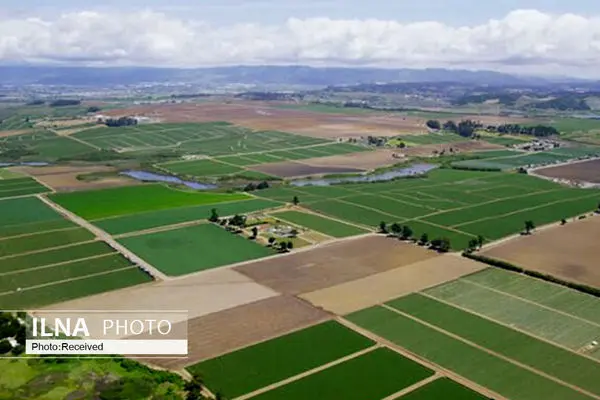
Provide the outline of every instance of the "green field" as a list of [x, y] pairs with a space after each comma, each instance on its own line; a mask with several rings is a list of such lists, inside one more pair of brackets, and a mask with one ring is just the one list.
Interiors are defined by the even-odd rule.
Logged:
[[600, 374], [600, 363], [591, 360], [564, 349], [547, 343], [528, 335], [491, 321], [469, 313], [419, 294], [414, 294], [387, 303], [392, 307], [453, 334], [457, 335], [471, 342], [530, 367], [595, 394], [600, 394], [600, 382], [597, 378]]
[[0, 219], [3, 223], [0, 227], [0, 238], [35, 233], [57, 229], [62, 229], [76, 226], [74, 224], [66, 220], [59, 214], [36, 197], [28, 197], [24, 198], [3, 200], [0, 209]]
[[228, 232], [224, 229], [212, 224], [203, 224], [172, 230], [118, 239], [121, 243], [140, 257], [168, 275], [177, 276], [244, 261], [265, 257], [273, 254], [272, 250], [245, 238]]
[[[425, 291], [426, 294], [442, 301], [489, 318], [576, 351], [584, 348], [598, 338], [598, 312], [600, 308], [600, 301], [593, 297], [575, 292], [569, 289], [566, 293], [563, 288], [535, 281], [531, 278], [523, 279], [508, 272], [487, 270]], [[594, 349], [585, 353], [600, 360], [600, 351]]]
[[90, 220], [173, 208], [250, 199], [246, 194], [230, 194], [188, 191], [175, 189], [161, 184], [144, 185], [92, 191], [54, 194], [50, 196], [53, 201], [82, 217]]
[[14, 256], [0, 259], [0, 274], [4, 274], [10, 272], [26, 270], [49, 265], [77, 260], [85, 258], [114, 253], [113, 249], [105, 243], [96, 241], [88, 243], [78, 244], [67, 247], [57, 249], [53, 249], [26, 255]]
[[114, 290], [128, 287], [153, 281], [149, 276], [136, 267], [110, 272], [101, 275], [79, 278], [79, 279], [50, 285], [38, 288], [5, 294], [0, 294], [0, 308], [7, 310], [30, 309], [35, 307], [39, 307]]
[[488, 398], [447, 378], [439, 378], [432, 382], [409, 393], [393, 400], [438, 400], [442, 399], [447, 400], [484, 400]]
[[358, 325], [442, 367], [450, 370], [507, 398], [516, 398], [524, 400], [565, 400], [591, 399], [576, 391], [547, 378], [491, 354], [405, 316], [385, 308], [377, 306], [351, 314], [347, 318]]
[[482, 160], [469, 160], [452, 163], [452, 166], [459, 168], [474, 169], [510, 170], [520, 167], [536, 166], [564, 162], [570, 159], [579, 157], [581, 155], [572, 155], [579, 153], [573, 150], [560, 152], [552, 150], [547, 152], [532, 153], [514, 156], [489, 158]]
[[227, 164], [216, 161], [205, 159], [202, 160], [174, 162], [158, 165], [162, 168], [179, 175], [186, 175], [203, 177], [208, 176], [217, 176], [233, 174], [243, 171], [243, 169]]
[[184, 207], [136, 214], [97, 220], [93, 221], [95, 225], [109, 233], [115, 235], [145, 230], [163, 226], [173, 225], [188, 222], [207, 219], [210, 215], [212, 208], [216, 209], [220, 217], [232, 216], [236, 214], [245, 214], [276, 207], [280, 205], [280, 203], [268, 200], [258, 199], [251, 199], [240, 201], [226, 202], [189, 207]]
[[489, 143], [501, 145], [509, 147], [515, 145], [522, 144], [529, 140], [511, 136], [495, 136], [483, 135], [482, 140]]
[[490, 241], [521, 232], [527, 219], [531, 219], [538, 226], [570, 218], [595, 209], [600, 198], [600, 190], [578, 189], [569, 189], [555, 183], [523, 174], [445, 169], [438, 169], [428, 173], [426, 178], [402, 179], [391, 182], [360, 184], [345, 184], [320, 187], [316, 186], [298, 187], [288, 186], [272, 188], [256, 192], [257, 196], [280, 201], [291, 202], [294, 196], [298, 197], [300, 205], [318, 213], [372, 229], [376, 228], [382, 221], [390, 224], [396, 222], [411, 227], [417, 240], [424, 232], [432, 239], [443, 237], [449, 238], [454, 249], [464, 249], [471, 238], [482, 235]]
[[325, 234], [334, 237], [339, 238], [358, 235], [368, 233], [367, 230], [326, 218], [321, 217], [317, 215], [294, 211], [287, 211], [273, 214], [274, 218], [279, 218], [291, 223], [305, 227]]
[[7, 168], [0, 168], [0, 180], [4, 180], [17, 179], [26, 177], [24, 174], [17, 172], [12, 171]]
[[[49, 131], [39, 131], [31, 133], [27, 133], [15, 136], [0, 138], [0, 150], [7, 152], [19, 152], [24, 153], [15, 158], [21, 161], [56, 161], [63, 158], [68, 158], [75, 157], [90, 153], [95, 153], [97, 149], [91, 146], [72, 139], [66, 136], [59, 136]], [[12, 161], [12, 159], [0, 155], [0, 159]]]
[[228, 398], [233, 398], [246, 394], [359, 351], [374, 345], [372, 341], [334, 321], [330, 321], [312, 327], [295, 332], [203, 362], [187, 368], [192, 373], [201, 375], [211, 391], [220, 393]]
[[4, 239], [0, 240], [0, 257], [16, 255], [23, 253], [36, 251], [82, 242], [94, 240], [94, 235], [83, 228], [74, 228], [65, 230], [45, 232], [33, 234], [26, 236]]
[[331, 400], [350, 400], [383, 399], [432, 375], [433, 371], [386, 348], [381, 348], [295, 381], [252, 398], [263, 400], [304, 400], [308, 399]]
[[31, 178], [27, 177], [28, 178], [20, 178], [5, 180], [0, 180], [0, 199], [21, 196], [23, 196], [41, 193], [45, 193], [51, 190], [42, 185], [35, 180]]

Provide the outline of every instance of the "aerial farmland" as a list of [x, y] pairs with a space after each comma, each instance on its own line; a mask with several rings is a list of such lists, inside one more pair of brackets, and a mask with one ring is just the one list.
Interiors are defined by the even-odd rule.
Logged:
[[[398, 117], [365, 111], [340, 115], [329, 109], [201, 103], [137, 108], [134, 115], [148, 114], [160, 121], [125, 127], [90, 126], [59, 136], [75, 146], [64, 148], [71, 158], [79, 144], [95, 151], [87, 161], [54, 161], [47, 165], [6, 166], [0, 169], [0, 305], [3, 309], [45, 312], [56, 310], [187, 310], [188, 354], [182, 358], [135, 359], [149, 366], [174, 371], [189, 380], [200, 379], [207, 396], [234, 399], [467, 399], [600, 399], [600, 319], [599, 279], [594, 263], [600, 189], [535, 176], [539, 166], [598, 155], [595, 148], [572, 147], [528, 154], [512, 146], [528, 139], [486, 134], [476, 141], [447, 132], [436, 134], [423, 129], [422, 117]], [[386, 135], [409, 146], [407, 150], [377, 147], [341, 133], [338, 124], [371, 133], [373, 126], [386, 127]], [[34, 146], [57, 139], [53, 133], [27, 133], [7, 137]], [[134, 170], [169, 177], [169, 181], [136, 180], [119, 174]], [[133, 111], [122, 109], [109, 112], [117, 117]], [[101, 154], [111, 160], [92, 161]], [[391, 179], [375, 179], [396, 173]]]

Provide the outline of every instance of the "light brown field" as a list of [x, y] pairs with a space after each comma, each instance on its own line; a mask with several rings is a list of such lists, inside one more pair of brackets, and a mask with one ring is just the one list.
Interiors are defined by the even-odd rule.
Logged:
[[87, 297], [50, 306], [44, 310], [182, 310], [188, 310], [188, 318], [193, 318], [278, 295], [275, 292], [250, 280], [246, 277], [229, 269], [217, 269], [189, 277], [153, 283]]
[[193, 319], [188, 321], [188, 341], [189, 357], [182, 359], [155, 359], [152, 363], [165, 368], [177, 369], [239, 349], [250, 345], [277, 337], [292, 331], [298, 330], [326, 320], [331, 317], [327, 313], [318, 309], [299, 299], [289, 296], [277, 296]]
[[600, 287], [600, 253], [597, 240], [600, 236], [600, 215], [580, 221], [570, 222], [564, 226], [559, 226], [540, 231], [530, 236], [519, 237], [483, 252], [485, 256], [504, 260], [526, 268], [535, 270], [592, 286]]
[[249, 263], [235, 269], [259, 283], [285, 294], [299, 294], [318, 290], [393, 269], [437, 256], [435, 252], [429, 251], [420, 247], [379, 236], [373, 235], [326, 244], [308, 251], [293, 253], [288, 256]]
[[14, 130], [0, 131], [0, 138], [14, 136], [26, 133], [29, 133], [33, 130], [29, 129], [23, 129], [21, 130]]
[[393, 155], [397, 151], [385, 149], [380, 149], [373, 151], [368, 151], [351, 154], [330, 156], [326, 157], [302, 160], [302, 163], [314, 166], [324, 166], [322, 167], [336, 166], [350, 168], [364, 169], [369, 170], [402, 162], [402, 159], [394, 158]]
[[73, 165], [71, 166], [56, 166], [36, 167], [20, 166], [10, 168], [11, 170], [29, 175], [34, 177], [41, 182], [57, 191], [67, 191], [84, 190], [104, 188], [139, 184], [138, 181], [122, 176], [110, 176], [92, 181], [77, 180], [77, 176], [85, 174], [101, 172], [115, 172], [115, 168], [104, 166], [91, 166], [87, 165], [81, 166]]
[[559, 166], [540, 169], [536, 170], [536, 174], [548, 177], [584, 182], [600, 183], [600, 159], [583, 162], [580, 162]]
[[301, 295], [301, 297], [310, 302], [316, 306], [339, 315], [343, 315], [382, 303], [407, 294], [415, 292], [453, 280], [465, 275], [473, 273], [485, 268], [485, 265], [471, 260], [453, 255], [441, 255], [430, 259], [410, 264], [388, 271], [328, 288]]

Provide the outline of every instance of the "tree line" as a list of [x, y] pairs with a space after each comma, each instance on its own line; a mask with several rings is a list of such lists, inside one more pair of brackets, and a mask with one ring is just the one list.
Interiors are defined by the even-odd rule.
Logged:
[[538, 125], [505, 124], [499, 125], [483, 125], [481, 122], [468, 119], [462, 120], [458, 123], [452, 120], [449, 120], [442, 124], [439, 120], [428, 120], [425, 125], [432, 130], [441, 130], [457, 134], [463, 137], [470, 138], [478, 138], [477, 131], [482, 130], [495, 133], [504, 134], [528, 135], [538, 137], [547, 137], [561, 134], [555, 127], [538, 124]]
[[136, 126], [138, 123], [137, 119], [130, 117], [121, 117], [117, 119], [107, 119], [103, 121], [104, 124], [109, 127]]

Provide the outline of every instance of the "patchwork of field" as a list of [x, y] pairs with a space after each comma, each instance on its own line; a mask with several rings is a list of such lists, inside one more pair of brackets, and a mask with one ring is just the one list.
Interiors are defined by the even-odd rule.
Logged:
[[59, 193], [50, 195], [51, 200], [72, 212], [86, 219], [90, 220], [121, 216], [129, 214], [142, 213], [182, 207], [225, 202], [230, 202], [249, 199], [250, 197], [244, 194], [230, 194], [203, 192], [173, 188], [162, 184], [149, 184], [143, 185], [91, 191], [67, 193]]
[[172, 276], [182, 275], [222, 266], [269, 256], [274, 254], [273, 250], [260, 245], [255, 242], [240, 236], [235, 235], [218, 226], [207, 223], [182, 228], [121, 238], [119, 242], [143, 259], [166, 274]]
[[[207, 159], [184, 161], [177, 161], [160, 164], [157, 167], [178, 175], [198, 177], [219, 177], [229, 175], [239, 175], [254, 171], [262, 172], [266, 174], [286, 177], [292, 175], [277, 173], [278, 169], [282, 168], [277, 166], [285, 163], [308, 169], [303, 173], [297, 173], [293, 175], [303, 175], [318, 173], [321, 169], [323, 173], [346, 172], [359, 172], [363, 170], [337, 167], [323, 168], [315, 168], [299, 163], [294, 163], [289, 161], [356, 153], [369, 151], [369, 148], [343, 143], [334, 143], [326, 142], [326, 144], [303, 147], [287, 147], [283, 150], [277, 151], [267, 151]], [[245, 167], [255, 166], [249, 170]]]
[[293, 162], [284, 162], [265, 164], [253, 167], [253, 170], [282, 178], [293, 178], [314, 175], [340, 174], [345, 173], [359, 173], [366, 172], [365, 170], [356, 168], [331, 166], [321, 166], [309, 165], [303, 162]]
[[[56, 191], [90, 190], [97, 189], [128, 185], [136, 185], [138, 181], [116, 174], [116, 169], [112, 167], [102, 166], [85, 166], [81, 165], [73, 166], [45, 166], [41, 167], [21, 166], [11, 167], [12, 172], [26, 174], [34, 177], [45, 185], [52, 188]], [[107, 177], [98, 177], [98, 179], [88, 180], [78, 179], [79, 176], [90, 174], [99, 174], [106, 173]], [[115, 174], [108, 176], [109, 173]]]
[[296, 225], [302, 226], [333, 237], [340, 238], [368, 233], [367, 230], [351, 225], [345, 224], [328, 218], [324, 218], [318, 215], [295, 211], [288, 211], [284, 212], [280, 212], [272, 215], [277, 218]]
[[536, 174], [552, 178], [563, 179], [582, 182], [600, 183], [600, 159], [593, 160], [582, 162], [577, 162], [567, 165], [545, 168], [536, 170], [535, 173]]
[[440, 237], [448, 237], [454, 249], [463, 249], [474, 236], [482, 235], [488, 240], [494, 240], [523, 231], [525, 220], [532, 220], [538, 226], [579, 215], [596, 208], [600, 191], [565, 188], [555, 183], [520, 174], [441, 169], [432, 171], [424, 178], [406, 179], [382, 183], [335, 185], [336, 186], [281, 187], [255, 192], [258, 196], [278, 201], [291, 202], [295, 195], [302, 206], [315, 212], [370, 229], [377, 227], [381, 221], [389, 224], [396, 222], [410, 227], [413, 231], [413, 237], [420, 238], [422, 234], [428, 234], [430, 240]]
[[294, 295], [314, 291], [382, 272], [409, 265], [413, 263], [435, 257], [437, 254], [420, 247], [374, 235], [315, 247], [310, 251], [296, 252], [286, 256], [284, 260], [277, 258], [257, 261], [233, 268], [259, 283], [282, 293]]
[[0, 180], [0, 199], [13, 197], [17, 197], [49, 192], [50, 190], [32, 178], [26, 177], [25, 178], [3, 179]]
[[[590, 399], [600, 395], [600, 385], [596, 378], [600, 372], [600, 363], [592, 358], [592, 354], [579, 354], [576, 348], [565, 345], [566, 338], [582, 337], [581, 325], [574, 327], [564, 320], [568, 315], [550, 307], [543, 308], [537, 302], [550, 302], [574, 310], [577, 303], [591, 307], [600, 307], [597, 299], [554, 285], [499, 270], [487, 269], [452, 282], [351, 314], [345, 318], [361, 327], [441, 367], [451, 371], [506, 398], [533, 399]], [[478, 286], [486, 287], [487, 293], [465, 290], [471, 282], [478, 282]], [[530, 300], [519, 299], [525, 308], [515, 302], [520, 295]], [[548, 317], [548, 313], [556, 313], [557, 320]], [[588, 341], [595, 337], [588, 330]], [[554, 335], [553, 339], [547, 334], [552, 331]], [[556, 298], [557, 292], [565, 297]]]
[[569, 222], [565, 225], [550, 228], [522, 238], [517, 238], [486, 250], [482, 253], [486, 256], [507, 261], [525, 268], [543, 272], [569, 280], [596, 287], [600, 287], [600, 270], [598, 266], [598, 248], [596, 239], [600, 234], [600, 217], [595, 216], [581, 221]]
[[59, 136], [52, 132], [44, 130], [12, 136], [0, 137], [0, 149], [4, 150], [25, 149], [30, 153], [20, 158], [21, 161], [55, 161], [62, 158], [66, 158], [78, 156], [97, 151], [95, 147], [80, 142], [67, 137]]
[[560, 152], [550, 151], [548, 152], [542, 152], [506, 157], [490, 158], [483, 160], [469, 160], [456, 162], [452, 164], [454, 167], [466, 169], [495, 170], [506, 170], [515, 169], [519, 167], [528, 167], [538, 165], [544, 165], [564, 162], [578, 157], [575, 152]]

